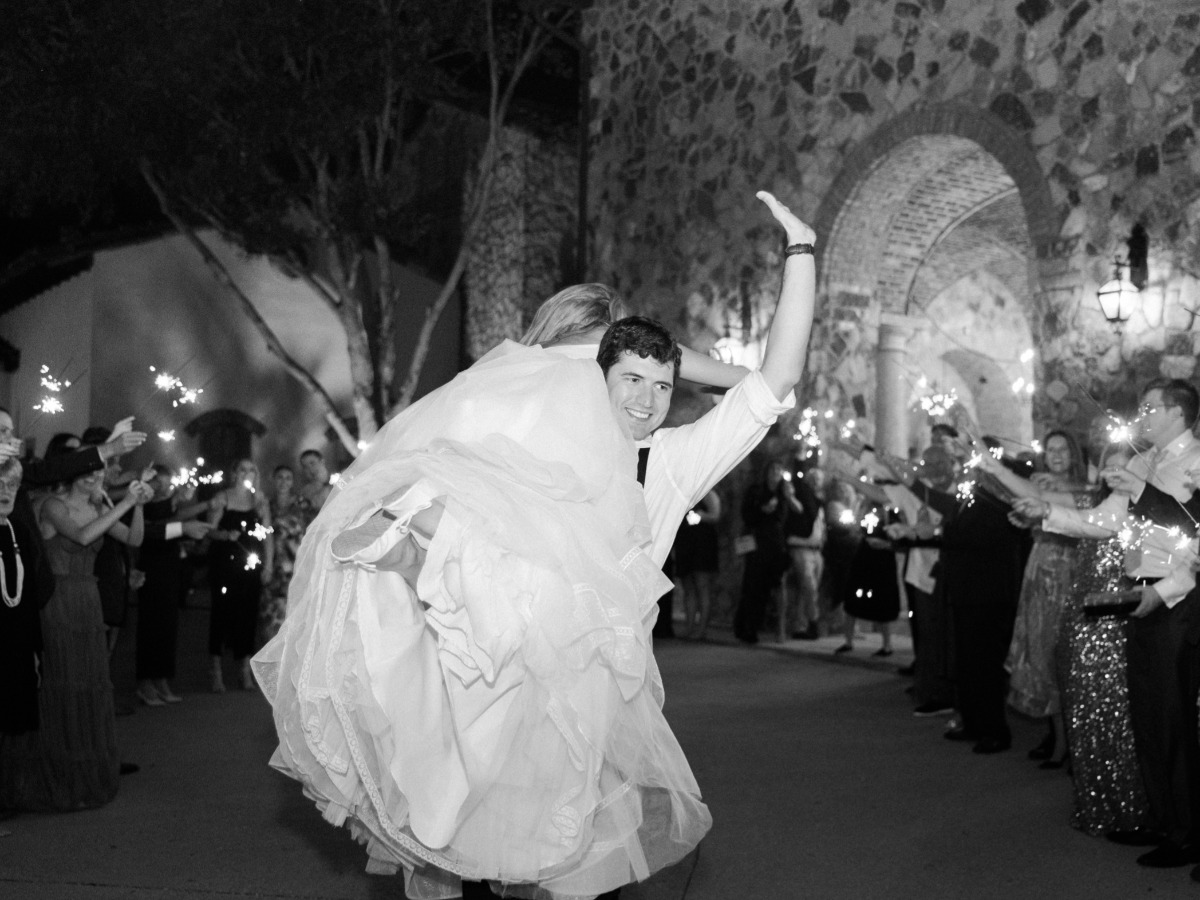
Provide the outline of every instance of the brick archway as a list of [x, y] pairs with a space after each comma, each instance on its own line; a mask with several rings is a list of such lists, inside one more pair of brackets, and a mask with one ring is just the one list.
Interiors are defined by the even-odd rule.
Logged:
[[[1048, 185], [1024, 135], [986, 111], [951, 102], [901, 115], [876, 131], [850, 155], [824, 198], [814, 221], [822, 238], [820, 304], [828, 345], [846, 374], [873, 369], [873, 329], [881, 312], [925, 316], [932, 331], [942, 331], [942, 346], [923, 346], [947, 363], [964, 355], [945, 352], [959, 346], [986, 356], [994, 346], [1005, 348], [988, 382], [986, 406], [994, 407], [988, 417], [1027, 438], [1031, 429], [1028, 406], [996, 381], [1033, 376], [1032, 361], [1018, 362], [1041, 318], [1038, 262], [1059, 232], [1059, 219]], [[928, 308], [949, 290], [964, 309], [978, 298], [980, 328], [999, 329], [986, 335], [948, 334]], [[841, 385], [848, 392], [872, 393], [871, 384]], [[966, 381], [977, 381], [976, 373], [962, 372]], [[846, 339], [856, 331], [864, 340]]]

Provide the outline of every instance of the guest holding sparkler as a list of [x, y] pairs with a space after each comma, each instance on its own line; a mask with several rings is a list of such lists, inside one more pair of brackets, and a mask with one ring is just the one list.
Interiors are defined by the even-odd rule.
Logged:
[[211, 657], [211, 690], [217, 694], [225, 691], [222, 669], [223, 650], [228, 646], [238, 667], [242, 689], [255, 689], [248, 658], [254, 652], [259, 605], [263, 586], [270, 579], [274, 563], [274, 543], [270, 532], [272, 520], [269, 501], [258, 489], [259, 475], [257, 467], [251, 459], [241, 459], [235, 465], [231, 485], [216, 496], [207, 521], [215, 528], [211, 532], [210, 567], [211, 613], [209, 635], [209, 650]]
[[263, 643], [273, 638], [280, 628], [286, 612], [287, 598], [297, 552], [308, 523], [316, 513], [295, 490], [295, 473], [289, 465], [278, 465], [272, 474], [274, 492], [270, 500], [270, 506], [274, 551], [269, 580], [264, 588], [260, 620], [260, 630]]
[[880, 459], [919, 498], [942, 516], [939, 585], [951, 610], [955, 657], [955, 678], [961, 726], [944, 732], [948, 740], [973, 742], [973, 752], [986, 755], [1010, 749], [1011, 735], [1005, 712], [1007, 676], [1003, 665], [1011, 642], [1023, 565], [1020, 532], [1007, 521], [1008, 504], [986, 491], [976, 489], [969, 472], [961, 479], [955, 494], [934, 489], [915, 479], [916, 472], [902, 461], [885, 456]]
[[[1126, 573], [1141, 599], [1131, 614], [1127, 649], [1129, 700], [1139, 762], [1151, 811], [1149, 827], [1110, 832], [1111, 841], [1134, 846], [1158, 845], [1137, 858], [1140, 866], [1177, 867], [1200, 861], [1200, 852], [1193, 800], [1199, 788], [1193, 746], [1198, 736], [1188, 729], [1196, 699], [1181, 676], [1192, 650], [1186, 639], [1195, 598], [1188, 599], [1196, 580], [1189, 562], [1170, 548], [1148, 541], [1132, 547], [1125, 560]], [[1142, 393], [1136, 424], [1139, 436], [1152, 447], [1131, 460], [1126, 468], [1108, 467], [1101, 474], [1113, 492], [1092, 510], [1083, 511], [1034, 499], [1018, 501], [1021, 513], [1043, 519], [1044, 530], [1103, 539], [1119, 534], [1135, 520], [1148, 519], [1151, 524], [1169, 527], [1190, 523], [1182, 504], [1191, 499], [1193, 488], [1190, 472], [1200, 468], [1200, 443], [1192, 433], [1200, 408], [1200, 394], [1192, 384], [1175, 378], [1151, 381]], [[1165, 492], [1179, 502], [1164, 510], [1152, 508], [1151, 501]], [[1153, 493], [1144, 489], [1146, 483], [1159, 489]]]
[[[1061, 768], [1067, 758], [1068, 750], [1061, 712], [1060, 687], [1055, 659], [1061, 615], [1073, 582], [1076, 539], [1043, 530], [1035, 523], [1018, 517], [1010, 521], [1022, 527], [1034, 527], [1033, 547], [1025, 568], [1014, 631], [1006, 666], [1010, 674], [1009, 705], [1030, 718], [1046, 719], [1048, 730], [1045, 739], [1028, 753], [1030, 759], [1041, 761], [1043, 768]], [[1017, 476], [991, 454], [982, 455], [979, 465], [1019, 497], [1031, 497], [1084, 509], [1093, 504], [1093, 492], [1085, 487], [1085, 466], [1076, 438], [1061, 429], [1045, 434], [1040, 470], [1030, 481]]]
[[154, 497], [145, 507], [146, 535], [138, 556], [138, 568], [143, 574], [143, 583], [139, 589], [136, 640], [136, 697], [146, 706], [160, 706], [182, 700], [171, 688], [170, 681], [175, 677], [179, 598], [183, 571], [181, 538], [199, 540], [209, 533], [210, 525], [195, 518], [217, 506], [216, 498], [207, 502], [192, 502], [195, 487], [191, 484], [174, 484], [171, 470], [161, 463], [152, 467]]
[[[115, 796], [120, 767], [116, 744], [113, 696], [101, 604], [94, 572], [101, 539], [106, 533], [134, 547], [141, 544], [143, 533], [142, 504], [150, 497], [149, 487], [139, 482], [132, 483], [128, 492], [112, 509], [104, 509], [96, 498], [104, 474], [97, 470], [74, 479], [68, 487], [43, 501], [39, 514], [41, 533], [56, 583], [54, 594], [42, 612], [42, 628], [45, 645], [39, 711], [42, 726], [25, 748], [30, 757], [20, 764], [27, 775], [20, 787], [17, 806], [27, 809], [63, 811], [101, 806]], [[120, 520], [130, 509], [133, 513], [128, 527]]]

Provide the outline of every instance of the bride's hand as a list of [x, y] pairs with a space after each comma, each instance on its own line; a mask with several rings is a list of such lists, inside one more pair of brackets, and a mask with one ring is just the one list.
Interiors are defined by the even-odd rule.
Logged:
[[767, 205], [773, 215], [786, 232], [788, 244], [804, 243], [811, 244], [816, 242], [815, 230], [803, 222], [787, 207], [770, 193], [766, 191], [758, 191], [755, 196]]

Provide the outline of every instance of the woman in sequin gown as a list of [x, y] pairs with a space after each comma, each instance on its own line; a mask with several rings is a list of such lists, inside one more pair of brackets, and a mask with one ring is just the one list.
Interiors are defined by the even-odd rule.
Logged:
[[[1129, 586], [1124, 576], [1124, 548], [1117, 538], [1097, 540], [1080, 539], [1072, 590], [1067, 593], [1061, 621], [1057, 660], [1062, 689], [1062, 706], [1072, 761], [1071, 768], [1074, 790], [1073, 826], [1090, 834], [1139, 829], [1146, 824], [1149, 809], [1134, 750], [1134, 737], [1130, 718], [1126, 669], [1126, 619], [1118, 617], [1089, 615], [1083, 612], [1084, 599], [1090, 592], [1119, 590]], [[1124, 466], [1129, 460], [1121, 448], [1113, 448], [1100, 465]], [[1094, 493], [1081, 507], [1094, 505], [1102, 496]]]

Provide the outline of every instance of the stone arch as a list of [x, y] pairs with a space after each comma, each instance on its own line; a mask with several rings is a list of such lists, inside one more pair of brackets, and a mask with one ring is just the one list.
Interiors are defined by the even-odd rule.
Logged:
[[[1010, 388], [1016, 377], [1033, 378], [1033, 360], [1026, 357], [1041, 318], [1038, 264], [1059, 232], [1059, 219], [1048, 184], [1024, 135], [991, 113], [957, 103], [947, 103], [903, 114], [878, 129], [848, 157], [817, 212], [815, 226], [824, 240], [820, 260], [820, 307], [828, 348], [838, 360], [834, 378], [874, 368], [875, 328], [881, 313], [926, 317], [930, 328], [942, 331], [942, 347], [926, 345], [917, 363], [953, 358], [970, 370], [954, 365], [972, 389], [974, 405], [1011, 440], [1027, 440], [1032, 430], [1029, 405]], [[966, 326], [951, 336], [927, 308], [949, 293], [968, 315], [976, 312], [981, 334]], [[984, 358], [995, 349], [1004, 357], [985, 377], [975, 371], [981, 363], [965, 362], [973, 354]], [[947, 341], [959, 351], [946, 356]], [[871, 396], [871, 383], [862, 384], [863, 392]]]

